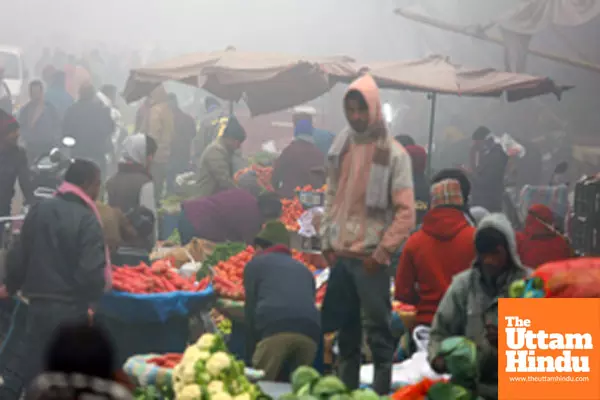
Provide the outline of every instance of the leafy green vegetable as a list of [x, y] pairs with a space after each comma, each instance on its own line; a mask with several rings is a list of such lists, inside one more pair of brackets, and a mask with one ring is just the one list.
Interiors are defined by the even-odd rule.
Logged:
[[225, 261], [246, 249], [247, 244], [236, 242], [228, 242], [226, 243], [216, 244], [211, 255], [210, 255], [204, 260], [203, 265], [212, 267], [222, 261]]
[[451, 383], [443, 382], [438, 382], [432, 386], [429, 390], [427, 394], [427, 400], [475, 400], [476, 398], [474, 394], [468, 390], [460, 386]]
[[353, 392], [352, 393], [352, 399], [355, 400], [379, 400], [380, 396], [372, 390], [370, 389], [360, 389]]
[[181, 245], [181, 238], [178, 229], [174, 229], [173, 231], [167, 239], [166, 242], [172, 243], [174, 245]]
[[477, 356], [477, 349], [475, 343], [468, 339], [463, 337], [451, 337], [443, 341], [441, 345], [440, 354], [444, 358], [448, 372], [452, 377], [450, 382], [468, 389], [475, 389], [479, 376]]
[[320, 378], [320, 374], [313, 368], [306, 366], [301, 366], [292, 373], [291, 378], [292, 389], [294, 393], [297, 393], [301, 388], [307, 384], [311, 385], [315, 382]]
[[347, 388], [340, 379], [334, 376], [326, 376], [318, 381], [312, 388], [312, 394], [318, 397], [328, 397], [332, 396], [336, 394], [341, 394], [347, 392]]

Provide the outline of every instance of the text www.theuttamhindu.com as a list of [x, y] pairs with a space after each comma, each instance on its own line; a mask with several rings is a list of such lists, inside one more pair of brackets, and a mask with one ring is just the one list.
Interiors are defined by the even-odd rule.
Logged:
[[532, 383], [546, 383], [577, 382], [588, 382], [590, 377], [584, 376], [525, 376], [523, 377], [510, 377], [509, 380], [510, 382], [519, 383], [525, 383], [523, 382]]

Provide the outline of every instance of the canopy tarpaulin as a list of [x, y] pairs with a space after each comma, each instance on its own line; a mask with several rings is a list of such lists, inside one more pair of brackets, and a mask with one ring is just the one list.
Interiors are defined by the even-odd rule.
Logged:
[[136, 69], [131, 71], [124, 93], [125, 100], [131, 102], [146, 96], [161, 82], [172, 80], [203, 88], [222, 99], [232, 101], [245, 100], [252, 114], [257, 115], [277, 111], [307, 102], [327, 92], [335, 82], [331, 77], [353, 74], [352, 59], [345, 57], [307, 57], [270, 53], [255, 53], [230, 50], [219, 52], [190, 54], [146, 67]]
[[[563, 91], [571, 87], [557, 86], [550, 78], [499, 71], [491, 68], [468, 68], [451, 63], [447, 57], [436, 55], [422, 59], [410, 61], [387, 62], [373, 63], [360, 69], [362, 73], [370, 73], [381, 89], [396, 89], [431, 93], [432, 106], [430, 126], [428, 151], [431, 155], [433, 144], [433, 133], [435, 118], [435, 109], [437, 94], [446, 94], [466, 96], [499, 97], [505, 93], [508, 101], [516, 101], [551, 93], [555, 94], [559, 100]], [[338, 76], [339, 81], [348, 81], [353, 79], [349, 76]], [[428, 172], [430, 172], [431, 157], [428, 157]]]

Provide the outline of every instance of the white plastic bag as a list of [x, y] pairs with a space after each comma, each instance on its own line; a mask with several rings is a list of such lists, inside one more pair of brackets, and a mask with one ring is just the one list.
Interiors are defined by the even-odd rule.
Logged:
[[525, 156], [526, 152], [525, 148], [518, 142], [508, 133], [505, 133], [500, 136], [495, 137], [496, 142], [500, 144], [506, 154], [510, 157], [522, 158]]
[[[417, 326], [413, 331], [413, 338], [417, 351], [413, 354], [411, 358], [399, 363], [393, 365], [392, 376], [392, 381], [393, 385], [406, 384], [415, 384], [426, 378], [435, 379], [433, 380], [447, 378], [450, 376], [444, 375], [440, 375], [433, 371], [427, 359], [427, 350], [429, 339], [430, 328], [425, 326]], [[360, 377], [360, 383], [366, 385], [371, 385], [373, 381], [373, 376], [374, 368], [372, 364], [361, 366]]]
[[308, 210], [302, 214], [298, 221], [300, 228], [298, 232], [299, 235], [305, 237], [313, 237], [319, 235], [315, 228], [313, 224], [313, 218], [318, 215], [324, 215], [324, 207], [316, 207]]

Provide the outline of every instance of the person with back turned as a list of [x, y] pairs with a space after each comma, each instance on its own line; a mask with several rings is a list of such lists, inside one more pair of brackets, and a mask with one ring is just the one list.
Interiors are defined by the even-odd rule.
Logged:
[[7, 254], [7, 266], [6, 289], [11, 296], [20, 292], [29, 301], [24, 336], [16, 342], [13, 356], [4, 362], [2, 374], [4, 383], [0, 388], [0, 399], [10, 400], [19, 398], [22, 390], [41, 371], [43, 353], [52, 334], [61, 324], [70, 321], [87, 321], [89, 307], [97, 302], [111, 283], [110, 262], [103, 235], [99, 214], [94, 202], [100, 190], [100, 170], [93, 162], [76, 159], [66, 172], [65, 181], [58, 189], [56, 197], [45, 200], [33, 206], [25, 219], [19, 239]]

